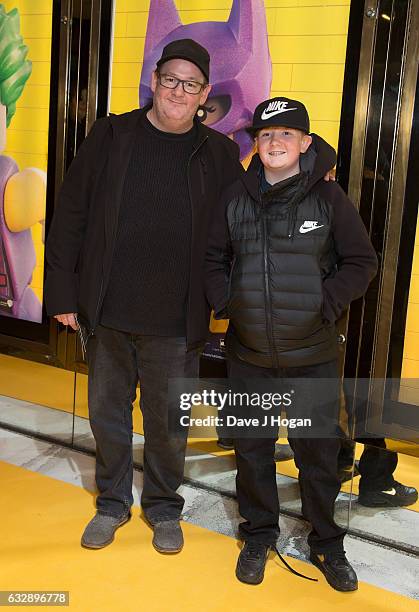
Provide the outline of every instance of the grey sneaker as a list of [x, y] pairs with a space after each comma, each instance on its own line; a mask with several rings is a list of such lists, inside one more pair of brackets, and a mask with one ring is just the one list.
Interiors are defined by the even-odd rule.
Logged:
[[165, 521], [159, 522], [153, 525], [154, 534], [152, 544], [157, 551], [163, 553], [176, 553], [181, 551], [184, 543], [182, 531], [178, 520], [169, 520]]
[[99, 549], [104, 547], [111, 543], [114, 539], [115, 531], [121, 526], [127, 522], [131, 517], [131, 513], [119, 518], [98, 513], [94, 517], [88, 524], [83, 534], [81, 541], [81, 546], [93, 549]]

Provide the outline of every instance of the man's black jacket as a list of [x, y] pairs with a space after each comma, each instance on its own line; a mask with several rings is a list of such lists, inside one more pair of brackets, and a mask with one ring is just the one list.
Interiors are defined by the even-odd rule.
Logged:
[[[76, 312], [91, 334], [99, 322], [101, 308], [109, 279], [125, 177], [136, 132], [142, 113], [148, 112], [146, 108], [125, 114], [98, 119], [72, 163], [62, 185], [46, 246], [47, 272], [45, 290], [46, 309], [49, 315]], [[211, 214], [224, 188], [243, 172], [239, 159], [239, 149], [235, 143], [223, 135], [197, 122], [197, 139], [188, 164], [188, 178], [192, 223], [189, 287], [187, 310], [187, 346], [191, 349], [203, 343], [208, 333], [209, 307], [205, 297], [203, 268]]]
[[247, 173], [226, 190], [214, 215], [207, 256], [207, 295], [217, 318], [230, 317], [230, 323], [225, 346], [229, 355], [254, 365], [269, 368], [307, 366], [329, 361], [337, 357], [337, 337], [334, 324], [351, 302], [364, 294], [377, 269], [376, 256], [360, 216], [337, 183], [323, 181], [323, 176], [335, 164], [335, 151], [320, 138], [313, 134], [313, 143], [301, 159], [302, 172], [261, 191], [261, 164], [258, 154], [254, 157]]

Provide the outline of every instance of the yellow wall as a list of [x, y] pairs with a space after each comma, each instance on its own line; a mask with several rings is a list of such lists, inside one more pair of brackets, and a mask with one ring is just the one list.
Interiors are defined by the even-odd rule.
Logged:
[[[21, 27], [20, 31], [25, 43], [29, 48], [28, 59], [32, 61], [32, 72], [16, 105], [16, 112], [7, 131], [7, 142], [5, 154], [15, 159], [21, 171], [26, 167], [33, 167], [38, 168], [46, 172], [47, 166], [50, 78], [51, 29], [52, 25], [52, 0], [0, 0], [7, 12], [15, 8], [19, 10]], [[32, 228], [32, 232], [36, 253], [37, 260], [31, 286], [42, 303], [43, 274], [44, 264], [44, 246], [42, 240], [42, 226], [38, 223]]]
[[[273, 65], [272, 95], [283, 95], [300, 99], [307, 107], [311, 118], [312, 130], [318, 133], [336, 147], [338, 140], [339, 125], [350, 0], [265, 0], [270, 52]], [[138, 107], [138, 91], [148, 14], [149, 0], [116, 0], [115, 5], [116, 14], [111, 105], [111, 112], [121, 113]], [[183, 23], [214, 20], [227, 21], [232, 4], [232, 0], [177, 0], [176, 5]]]
[[404, 348], [402, 370], [402, 378], [413, 378], [418, 379], [415, 386], [419, 386], [419, 215], [418, 217], [416, 232], [415, 246], [413, 259], [412, 272], [409, 296]]

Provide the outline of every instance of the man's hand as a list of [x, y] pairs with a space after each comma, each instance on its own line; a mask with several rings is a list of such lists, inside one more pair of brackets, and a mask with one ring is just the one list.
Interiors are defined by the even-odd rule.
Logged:
[[335, 173], [335, 169], [328, 171], [323, 177], [326, 182], [332, 181], [332, 182], [336, 181]]
[[76, 321], [75, 314], [76, 313], [68, 313], [66, 314], [62, 314], [53, 316], [59, 321], [59, 322], [66, 326], [70, 325], [70, 326], [73, 330], [77, 330], [78, 329], [78, 325]]

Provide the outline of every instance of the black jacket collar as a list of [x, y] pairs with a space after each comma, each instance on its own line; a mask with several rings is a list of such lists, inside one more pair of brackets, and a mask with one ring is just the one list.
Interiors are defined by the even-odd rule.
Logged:
[[[334, 149], [325, 141], [319, 136], [315, 134], [311, 134], [313, 141], [306, 153], [301, 155], [300, 165], [302, 170], [308, 174], [309, 178], [306, 185], [306, 191], [309, 191], [318, 180], [323, 180], [324, 175], [333, 168], [336, 163], [336, 154]], [[242, 175], [241, 179], [253, 199], [259, 201], [259, 174], [262, 164], [259, 155], [256, 153], [252, 158], [246, 173]]]
[[[121, 115], [110, 114], [109, 119], [115, 136], [118, 136], [128, 132], [135, 132], [142, 117], [149, 111], [152, 106], [151, 103], [146, 106]], [[208, 127], [201, 123], [195, 115], [194, 122], [197, 128], [197, 136], [196, 141], [194, 144], [194, 149], [199, 148], [202, 143], [206, 140], [210, 132]]]

